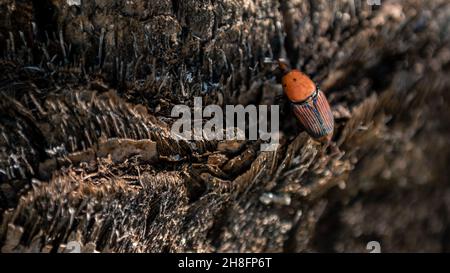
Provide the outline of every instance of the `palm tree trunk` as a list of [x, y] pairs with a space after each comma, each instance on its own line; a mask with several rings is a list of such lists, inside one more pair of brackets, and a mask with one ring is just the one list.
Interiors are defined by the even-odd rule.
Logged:
[[[370, 6], [364, 1], [299, 1], [228, 0], [82, 1], [51, 0], [43, 1], [0, 0], [0, 246], [2, 252], [61, 252], [72, 242], [80, 243], [82, 251], [121, 252], [231, 252], [326, 252], [366, 251], [366, 244], [373, 240], [381, 242], [382, 251], [448, 251], [450, 223], [449, 147], [449, 37], [448, 27], [449, 1], [382, 1], [382, 6]], [[202, 97], [204, 105], [281, 105], [280, 147], [274, 152], [261, 152], [260, 141], [203, 140], [178, 142], [170, 133], [174, 105], [193, 106], [194, 97]], [[293, 116], [285, 101], [276, 100], [282, 93], [278, 74], [263, 61], [267, 58], [283, 58], [312, 77], [326, 94], [332, 107], [336, 125], [332, 145], [327, 149], [306, 134]]]

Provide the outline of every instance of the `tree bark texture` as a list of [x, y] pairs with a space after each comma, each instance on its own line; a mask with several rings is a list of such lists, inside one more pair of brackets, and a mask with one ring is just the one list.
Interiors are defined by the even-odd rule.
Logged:
[[[83, 251], [120, 252], [365, 252], [367, 241], [379, 240], [383, 251], [450, 251], [450, 182], [448, 170], [450, 159], [449, 33], [450, 1], [386, 0], [379, 6], [369, 6], [366, 1], [175, 0], [100, 0], [84, 1], [48, 0], [44, 1], [0, 0], [0, 246], [2, 252], [63, 252], [70, 240], [81, 243]], [[170, 136], [172, 106], [179, 104], [193, 106], [193, 96], [202, 96], [204, 104], [281, 105], [280, 146], [275, 152], [260, 152], [260, 141], [177, 141]], [[265, 58], [283, 58], [312, 77], [326, 94], [331, 104], [336, 124], [333, 143], [341, 152], [333, 152], [310, 138], [297, 123], [285, 101], [277, 99], [282, 94], [279, 77], [263, 62]]]

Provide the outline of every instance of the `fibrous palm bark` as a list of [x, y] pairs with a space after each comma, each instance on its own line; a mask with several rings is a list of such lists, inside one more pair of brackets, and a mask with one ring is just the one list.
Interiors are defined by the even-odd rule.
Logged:
[[[26, 1], [0, 0], [0, 51], [2, 55], [0, 81], [0, 192], [1, 212], [0, 243], [3, 251], [64, 251], [67, 242], [78, 241], [85, 251], [120, 252], [242, 251], [269, 252], [296, 251], [365, 251], [367, 241], [379, 240], [383, 251], [449, 251], [450, 192], [448, 172], [449, 152], [449, 36], [450, 2], [446, 0], [430, 1], [382, 1], [382, 6], [370, 6], [364, 1], [171, 0], [135, 1]], [[302, 131], [286, 106], [281, 117], [281, 146], [274, 152], [260, 152], [260, 141], [177, 141], [170, 136], [171, 108], [178, 104], [193, 105], [193, 96], [201, 96], [205, 105], [250, 104], [273, 105], [282, 91], [276, 76], [262, 61], [266, 58], [281, 58], [286, 58], [320, 84], [329, 99], [336, 121], [334, 141], [341, 153], [321, 152], [321, 146]]]

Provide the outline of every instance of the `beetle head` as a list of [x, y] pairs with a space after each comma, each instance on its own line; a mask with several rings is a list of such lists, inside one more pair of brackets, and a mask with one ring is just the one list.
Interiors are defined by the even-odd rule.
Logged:
[[283, 75], [287, 73], [291, 70], [288, 64], [287, 60], [286, 60], [282, 58], [281, 58], [277, 60], [278, 67], [281, 71], [283, 74]]

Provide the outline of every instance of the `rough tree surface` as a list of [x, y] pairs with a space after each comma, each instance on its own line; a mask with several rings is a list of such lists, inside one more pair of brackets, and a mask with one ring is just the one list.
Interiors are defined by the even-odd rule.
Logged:
[[[367, 241], [380, 241], [383, 252], [412, 251], [450, 251], [450, 189], [449, 178], [450, 146], [449, 43], [450, 1], [386, 0], [379, 6], [370, 6], [364, 1], [173, 0], [105, 0], [85, 1], [51, 0], [44, 1], [0, 0], [0, 247], [2, 252], [63, 252], [70, 241], [81, 242], [83, 251], [118, 252], [366, 252]], [[260, 141], [177, 141], [170, 136], [171, 108], [177, 104], [193, 105], [193, 96], [202, 96], [204, 104], [281, 105], [281, 145], [276, 152], [260, 152]], [[333, 141], [340, 151], [326, 150], [303, 131], [283, 98], [278, 75], [263, 63], [264, 58], [287, 59], [318, 82], [330, 101], [336, 122]]]

